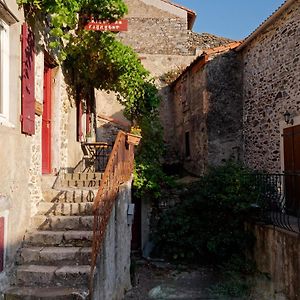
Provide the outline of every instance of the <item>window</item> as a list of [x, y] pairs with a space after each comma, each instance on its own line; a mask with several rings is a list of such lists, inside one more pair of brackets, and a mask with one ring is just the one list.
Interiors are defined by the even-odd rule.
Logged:
[[2, 123], [8, 121], [9, 115], [9, 26], [0, 18], [0, 122]]

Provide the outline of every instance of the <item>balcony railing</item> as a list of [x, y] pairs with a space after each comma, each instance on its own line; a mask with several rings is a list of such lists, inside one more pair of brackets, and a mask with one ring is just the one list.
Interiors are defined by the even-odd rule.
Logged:
[[264, 213], [265, 221], [279, 227], [293, 232], [300, 233], [300, 174], [255, 174], [255, 188], [258, 193], [258, 202], [261, 207], [263, 207]]

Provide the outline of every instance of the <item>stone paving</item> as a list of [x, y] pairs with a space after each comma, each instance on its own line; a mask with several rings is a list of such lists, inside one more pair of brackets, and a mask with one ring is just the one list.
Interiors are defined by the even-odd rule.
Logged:
[[180, 268], [167, 263], [157, 262], [143, 262], [139, 261], [135, 269], [135, 275], [133, 278], [133, 282], [135, 282], [135, 286], [126, 294], [124, 300], [139, 300], [162, 299], [180, 299], [184, 300], [205, 299], [215, 300], [222, 299], [212, 295], [209, 290], [210, 286], [219, 280], [216, 273], [213, 269], [206, 267], [194, 269], [184, 267]]

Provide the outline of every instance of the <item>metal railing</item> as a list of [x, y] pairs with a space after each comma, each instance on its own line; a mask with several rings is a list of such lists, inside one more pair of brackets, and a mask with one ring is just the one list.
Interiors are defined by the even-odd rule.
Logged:
[[104, 172], [105, 169], [109, 158], [109, 156], [112, 150], [113, 145], [105, 142], [94, 142], [92, 143], [81, 143], [81, 148], [83, 152], [84, 155], [81, 161], [83, 163], [79, 166], [81, 167], [81, 172]]
[[300, 174], [254, 174], [255, 181], [254, 179], [255, 188], [258, 193], [258, 202], [264, 211], [265, 221], [279, 227], [293, 232], [300, 233]]
[[105, 237], [105, 233], [118, 192], [120, 185], [130, 179], [133, 171], [134, 161], [134, 145], [129, 140], [130, 134], [120, 131], [117, 136], [104, 173], [97, 195], [94, 201], [93, 211], [94, 217], [93, 239], [92, 248], [91, 274], [90, 289], [90, 295], [92, 295], [93, 287], [93, 277], [98, 255], [100, 254], [101, 248]]

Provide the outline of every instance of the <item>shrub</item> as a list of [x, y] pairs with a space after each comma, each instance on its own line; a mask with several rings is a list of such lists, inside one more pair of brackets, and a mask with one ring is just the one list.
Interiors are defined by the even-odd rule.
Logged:
[[234, 162], [228, 162], [223, 166], [211, 169], [207, 175], [201, 178], [199, 182], [192, 184], [182, 196], [180, 204], [162, 213], [153, 235], [155, 241], [159, 249], [164, 256], [172, 259], [201, 260], [201, 257], [210, 258], [217, 262], [229, 260], [232, 255], [243, 253], [250, 248], [253, 242], [253, 236], [248, 232], [246, 232], [244, 224], [251, 213], [252, 204], [257, 202], [258, 196], [257, 190], [253, 185], [253, 177], [248, 175], [250, 171]]

